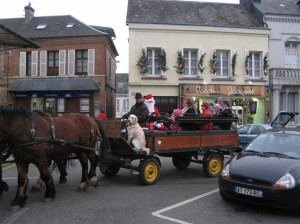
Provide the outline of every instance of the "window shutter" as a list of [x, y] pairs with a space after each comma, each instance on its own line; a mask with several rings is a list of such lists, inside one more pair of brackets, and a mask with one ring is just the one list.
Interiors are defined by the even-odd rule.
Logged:
[[[94, 75], [95, 73], [95, 49], [88, 49], [88, 75]], [[111, 66], [110, 64], [109, 66]]]
[[31, 75], [33, 76], [37, 76], [38, 70], [38, 51], [33, 51], [32, 54], [32, 66]]
[[66, 73], [65, 69], [66, 67], [66, 50], [60, 50], [59, 53], [59, 75], [65, 75]]
[[75, 50], [68, 50], [68, 75], [75, 75]]
[[24, 77], [26, 76], [26, 52], [20, 52], [19, 68], [19, 76]]
[[47, 66], [47, 51], [40, 51], [40, 76], [46, 76]]

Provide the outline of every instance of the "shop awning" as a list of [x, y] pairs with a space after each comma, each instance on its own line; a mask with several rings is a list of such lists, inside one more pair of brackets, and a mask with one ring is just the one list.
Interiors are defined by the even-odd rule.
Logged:
[[17, 33], [5, 26], [1, 24], [0, 25], [0, 45], [11, 47], [32, 48], [37, 48], [40, 46], [35, 43], [27, 38]]
[[97, 91], [100, 89], [98, 85], [93, 79], [89, 78], [66, 78], [48, 79], [45, 78], [41, 79], [27, 79], [17, 80], [13, 83], [8, 85], [8, 91], [15, 92], [38, 91], [67, 91], [65, 90], [74, 91]]

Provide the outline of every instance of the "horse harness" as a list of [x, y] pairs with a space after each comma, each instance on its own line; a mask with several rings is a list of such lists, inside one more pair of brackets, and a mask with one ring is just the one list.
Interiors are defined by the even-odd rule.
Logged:
[[[56, 138], [55, 128], [54, 123], [54, 119], [49, 113], [48, 116], [50, 123], [50, 136], [42, 137], [36, 137], [35, 122], [36, 114], [34, 111], [33, 114], [17, 128], [16, 127], [16, 132], [20, 132], [24, 131], [25, 128], [28, 120], [32, 120], [31, 121], [30, 139], [24, 140], [23, 141], [16, 144], [14, 143], [11, 144], [7, 143], [6, 148], [2, 151], [0, 159], [10, 150], [11, 146], [20, 147], [36, 144], [46, 143], [50, 143], [50, 149], [53, 150], [55, 144], [59, 144], [63, 146], [66, 145], [70, 146], [74, 148], [78, 148], [86, 150], [90, 150], [94, 151], [97, 149], [81, 145], [82, 143], [73, 142], [64, 140], [65, 139]], [[10, 134], [11, 133], [8, 133], [0, 139], [1, 140], [5, 140]], [[98, 140], [101, 144], [102, 139], [99, 131], [98, 133]], [[93, 128], [91, 132], [93, 138], [95, 134]]]

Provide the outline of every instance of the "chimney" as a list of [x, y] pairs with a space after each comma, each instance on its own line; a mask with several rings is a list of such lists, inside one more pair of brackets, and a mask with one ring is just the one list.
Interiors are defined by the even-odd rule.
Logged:
[[28, 23], [34, 18], [34, 11], [36, 11], [32, 8], [30, 3], [28, 3], [28, 5], [24, 7], [25, 11], [25, 22]]

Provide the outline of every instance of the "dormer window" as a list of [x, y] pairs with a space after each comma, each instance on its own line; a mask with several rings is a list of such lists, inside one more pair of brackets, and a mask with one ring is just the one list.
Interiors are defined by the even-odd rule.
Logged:
[[40, 24], [35, 28], [38, 30], [42, 30], [46, 28], [48, 24], [47, 24], [43, 23], [45, 24]]
[[70, 28], [74, 27], [75, 24], [73, 23], [68, 23], [66, 26], [66, 28]]

